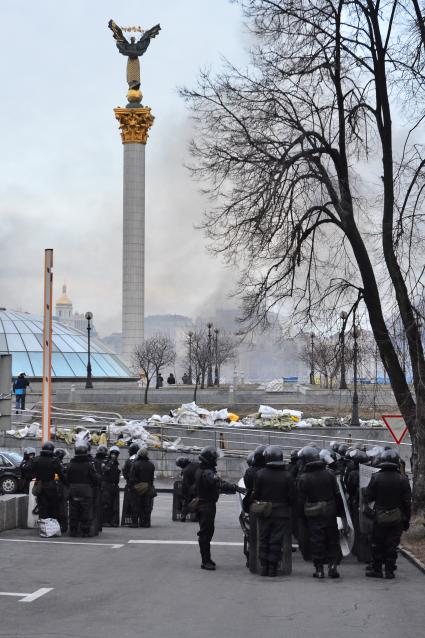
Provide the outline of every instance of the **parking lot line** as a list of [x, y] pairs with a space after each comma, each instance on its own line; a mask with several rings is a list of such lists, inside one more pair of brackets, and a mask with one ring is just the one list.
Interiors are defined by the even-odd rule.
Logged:
[[[152, 544], [175, 545], [198, 545], [198, 541], [186, 540], [154, 540], [139, 539], [135, 540], [129, 540], [128, 543], [131, 544]], [[227, 546], [242, 547], [244, 543], [238, 542], [229, 542], [213, 541], [210, 545], [219, 546]]]
[[21, 599], [17, 602], [32, 602], [38, 599], [53, 590], [55, 588], [41, 588], [31, 593], [4, 592], [0, 592], [0, 596], [6, 596], [17, 597]]
[[114, 543], [85, 542], [71, 541], [57, 541], [45, 539], [41, 540], [31, 539], [20, 539], [0, 538], [0, 541], [5, 542], [10, 542], [33, 543], [43, 543], [67, 545], [74, 545], [97, 546], [102, 546], [109, 547], [112, 549], [116, 549], [124, 547], [124, 544]]

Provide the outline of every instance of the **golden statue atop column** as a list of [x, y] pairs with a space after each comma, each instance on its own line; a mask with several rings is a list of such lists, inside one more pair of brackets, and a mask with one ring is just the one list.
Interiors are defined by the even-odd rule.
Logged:
[[[120, 124], [121, 136], [123, 144], [134, 143], [146, 144], [148, 137], [148, 132], [154, 121], [150, 107], [144, 107], [141, 103], [143, 97], [140, 87], [140, 64], [139, 59], [146, 51], [152, 39], [156, 37], [161, 29], [159, 24], [144, 32], [140, 27], [120, 27], [111, 19], [107, 26], [112, 30], [116, 45], [120, 53], [127, 57], [127, 76], [128, 90], [127, 95], [128, 103], [125, 108], [119, 107], [114, 109], [115, 115]], [[143, 33], [138, 42], [133, 35], [129, 42], [124, 35], [123, 30]]]

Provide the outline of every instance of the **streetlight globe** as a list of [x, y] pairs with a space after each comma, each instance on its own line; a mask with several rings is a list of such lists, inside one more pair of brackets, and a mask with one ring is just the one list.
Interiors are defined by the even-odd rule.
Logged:
[[219, 330], [217, 327], [214, 331], [217, 336], [219, 332]]
[[213, 327], [213, 323], [212, 322], [208, 322], [207, 326], [209, 330], [210, 329]]
[[89, 311], [85, 313], [85, 317], [88, 321], [92, 320], [93, 316], [93, 313]]
[[347, 312], [343, 311], [340, 312], [340, 317], [342, 320], [346, 320], [348, 317], [348, 316]]
[[189, 338], [192, 338], [194, 333], [191, 331], [189, 331], [188, 334]]

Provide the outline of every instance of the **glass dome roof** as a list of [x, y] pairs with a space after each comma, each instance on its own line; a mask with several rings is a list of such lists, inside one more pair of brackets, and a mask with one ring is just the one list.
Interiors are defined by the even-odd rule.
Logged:
[[[12, 375], [16, 376], [21, 372], [25, 372], [29, 377], [42, 378], [42, 353], [43, 323], [40, 318], [27, 313], [2, 310], [0, 312], [0, 354], [12, 354]], [[74, 328], [53, 320], [52, 376], [63, 378], [85, 377], [87, 362], [87, 335]], [[104, 378], [127, 378], [133, 376], [130, 371], [115, 353], [111, 352], [105, 345], [91, 337], [91, 361], [93, 377]]]

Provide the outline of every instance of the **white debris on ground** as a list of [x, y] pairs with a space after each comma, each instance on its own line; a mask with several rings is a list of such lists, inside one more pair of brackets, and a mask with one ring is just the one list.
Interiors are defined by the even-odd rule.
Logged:
[[284, 383], [282, 378], [277, 378], [270, 381], [271, 382], [264, 383], [258, 386], [257, 390], [264, 390], [267, 392], [282, 392], [284, 389]]
[[[217, 427], [230, 428], [265, 428], [286, 431], [298, 428], [325, 427], [350, 427], [350, 417], [340, 418], [335, 417], [305, 418], [300, 410], [277, 409], [267, 405], [260, 405], [258, 411], [242, 418], [225, 408], [213, 411], [203, 408], [194, 402], [185, 404], [165, 415], [154, 414], [149, 418], [136, 420], [118, 419], [106, 426], [104, 421], [97, 421], [95, 416], [81, 416], [81, 425], [73, 427], [59, 427], [55, 433], [57, 440], [63, 440], [69, 444], [89, 441], [95, 445], [105, 444], [109, 441], [116, 441], [118, 445], [127, 445], [128, 441], [134, 440], [145, 446], [175, 450], [182, 450], [179, 438], [175, 439], [167, 436], [167, 426], [185, 426], [187, 430]], [[41, 439], [41, 425], [35, 422], [20, 429], [7, 431], [8, 435], [18, 439], [26, 438]], [[374, 419], [360, 422], [361, 427], [384, 427], [384, 422]], [[151, 432], [149, 428], [157, 428], [161, 425], [165, 426], [159, 435]]]

